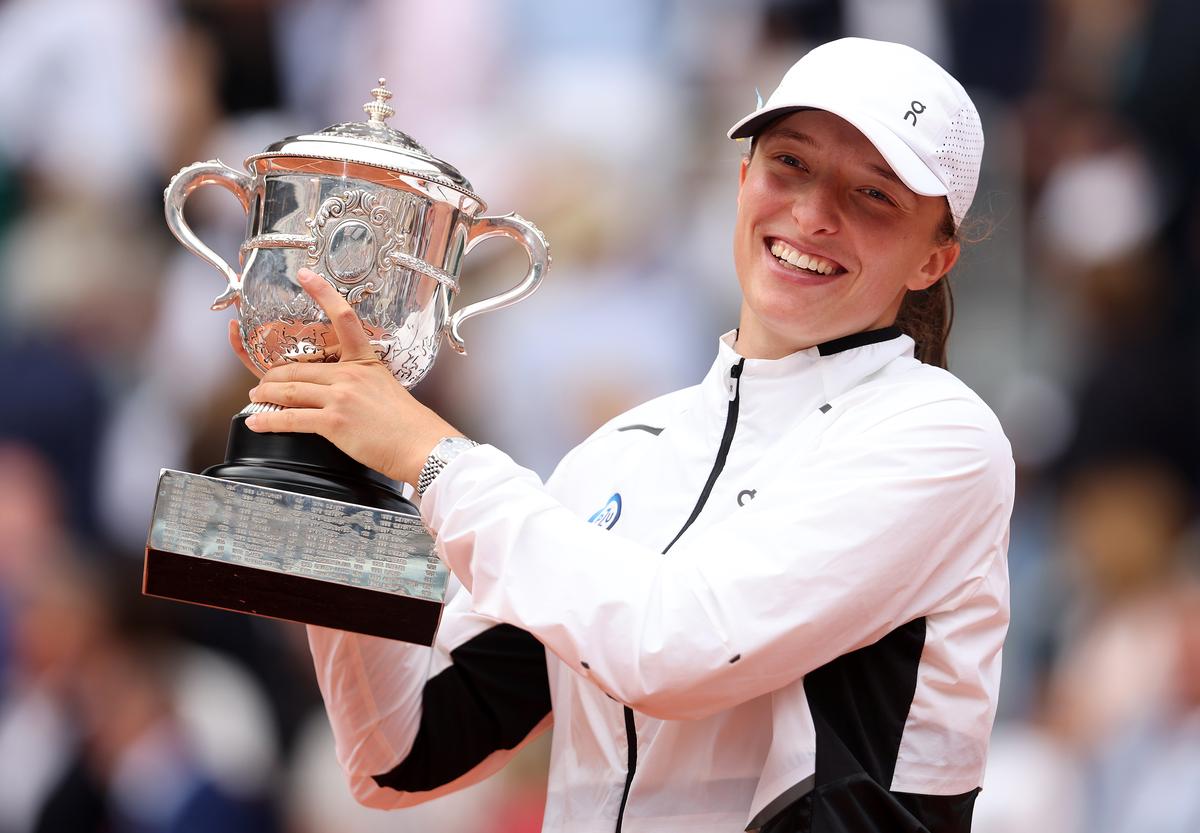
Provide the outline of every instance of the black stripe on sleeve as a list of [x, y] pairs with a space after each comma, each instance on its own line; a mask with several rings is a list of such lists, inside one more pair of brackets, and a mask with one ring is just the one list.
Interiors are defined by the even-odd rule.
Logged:
[[497, 750], [515, 748], [551, 710], [545, 648], [530, 634], [513, 626], [504, 624], [491, 628], [451, 651], [452, 665], [428, 681], [424, 689], [419, 730], [410, 753], [391, 771], [372, 777], [378, 786], [406, 792], [421, 792], [435, 789], [464, 775]]

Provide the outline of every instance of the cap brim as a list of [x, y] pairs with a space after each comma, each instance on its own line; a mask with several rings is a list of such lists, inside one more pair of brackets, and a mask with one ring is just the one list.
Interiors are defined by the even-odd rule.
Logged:
[[810, 99], [762, 107], [735, 124], [727, 134], [732, 139], [748, 138], [756, 134], [768, 123], [789, 113], [804, 110], [824, 110], [840, 117], [860, 131], [879, 152], [892, 170], [908, 188], [917, 194], [927, 196], [948, 196], [948, 189], [912, 149], [893, 131], [871, 116], [837, 104]]

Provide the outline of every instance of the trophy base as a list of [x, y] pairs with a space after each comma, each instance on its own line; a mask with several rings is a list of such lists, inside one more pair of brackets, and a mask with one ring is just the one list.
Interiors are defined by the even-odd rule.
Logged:
[[443, 607], [440, 602], [398, 597], [391, 593], [225, 562], [147, 547], [143, 591], [146, 595], [237, 612], [354, 632], [424, 645], [432, 645]]
[[393, 482], [351, 459], [322, 437], [303, 434], [257, 434], [246, 428], [244, 414], [233, 419], [226, 462], [197, 475], [165, 469], [161, 475], [146, 552], [143, 593], [168, 599], [428, 645], [432, 644], [439, 622], [449, 576], [414, 505], [403, 497]]
[[419, 509], [403, 496], [393, 481], [354, 460], [323, 437], [313, 434], [285, 433], [256, 433], [245, 426], [246, 414], [240, 414], [232, 420], [225, 462], [205, 469], [202, 473], [207, 476], [272, 488], [419, 516]]

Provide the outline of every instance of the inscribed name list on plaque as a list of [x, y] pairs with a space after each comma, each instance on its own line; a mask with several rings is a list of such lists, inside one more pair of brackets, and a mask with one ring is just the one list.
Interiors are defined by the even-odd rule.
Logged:
[[170, 597], [203, 587], [212, 605], [234, 609], [243, 609], [248, 612], [402, 639], [413, 633], [435, 631], [447, 587], [448, 573], [435, 554], [434, 542], [420, 520], [409, 515], [276, 489], [165, 469], [160, 477], [147, 548], [147, 560], [155, 565], [145, 589], [148, 594]]
[[[393, 113], [383, 78], [364, 108], [369, 119], [333, 125], [316, 133], [285, 138], [248, 157], [241, 171], [214, 160], [184, 167], [163, 193], [167, 225], [183, 246], [217, 269], [226, 284], [212, 309], [236, 306], [239, 337], [252, 364], [262, 373], [288, 362], [337, 362], [337, 338], [325, 313], [297, 283], [297, 272], [307, 266], [331, 284], [354, 310], [378, 358], [407, 389], [416, 385], [431, 368], [444, 337], [458, 353], [466, 353], [460, 325], [471, 317], [507, 307], [533, 294], [551, 264], [546, 240], [536, 226], [515, 214], [484, 216], [485, 204], [461, 172], [385, 122]], [[448, 582], [447, 570], [432, 554], [433, 545], [402, 485], [360, 464], [317, 434], [255, 433], [244, 425], [249, 414], [279, 407], [252, 403], [232, 419], [226, 459], [198, 475], [166, 470], [161, 475], [146, 552], [143, 591], [149, 595], [382, 636], [427, 645], [433, 642]], [[240, 247], [240, 269], [233, 268], [197, 237], [184, 218], [184, 203], [197, 188], [215, 184], [235, 194], [246, 213], [246, 236]], [[463, 260], [482, 240], [505, 236], [525, 251], [529, 267], [519, 282], [496, 295], [455, 309]]]

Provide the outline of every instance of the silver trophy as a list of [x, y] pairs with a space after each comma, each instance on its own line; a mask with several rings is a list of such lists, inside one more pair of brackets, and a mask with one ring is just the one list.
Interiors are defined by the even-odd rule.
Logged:
[[[393, 114], [384, 78], [363, 108], [368, 120], [334, 125], [314, 134], [286, 138], [247, 158], [243, 172], [214, 160], [182, 168], [164, 194], [167, 225], [184, 246], [215, 267], [227, 282], [212, 309], [237, 305], [241, 338], [253, 363], [263, 372], [284, 362], [336, 361], [338, 345], [328, 318], [295, 281], [299, 268], [308, 266], [329, 281], [354, 308], [379, 357], [409, 389], [429, 372], [444, 334], [457, 352], [466, 353], [459, 328], [466, 319], [522, 300], [536, 290], [550, 264], [546, 239], [533, 224], [516, 215], [481, 216], [486, 206], [461, 173], [385, 122]], [[448, 579], [414, 506], [402, 496], [401, 485], [357, 463], [318, 435], [253, 433], [244, 424], [249, 413], [278, 406], [251, 404], [233, 419], [226, 461], [199, 474], [162, 471], [147, 546], [143, 591], [152, 595], [431, 645]], [[452, 311], [463, 259], [478, 242], [497, 235], [514, 238], [526, 251], [530, 266], [519, 284], [491, 298]], [[241, 271], [235, 270], [197, 237], [183, 218], [184, 203], [195, 189], [214, 183], [236, 194], [248, 215], [248, 232], [240, 249]]]

